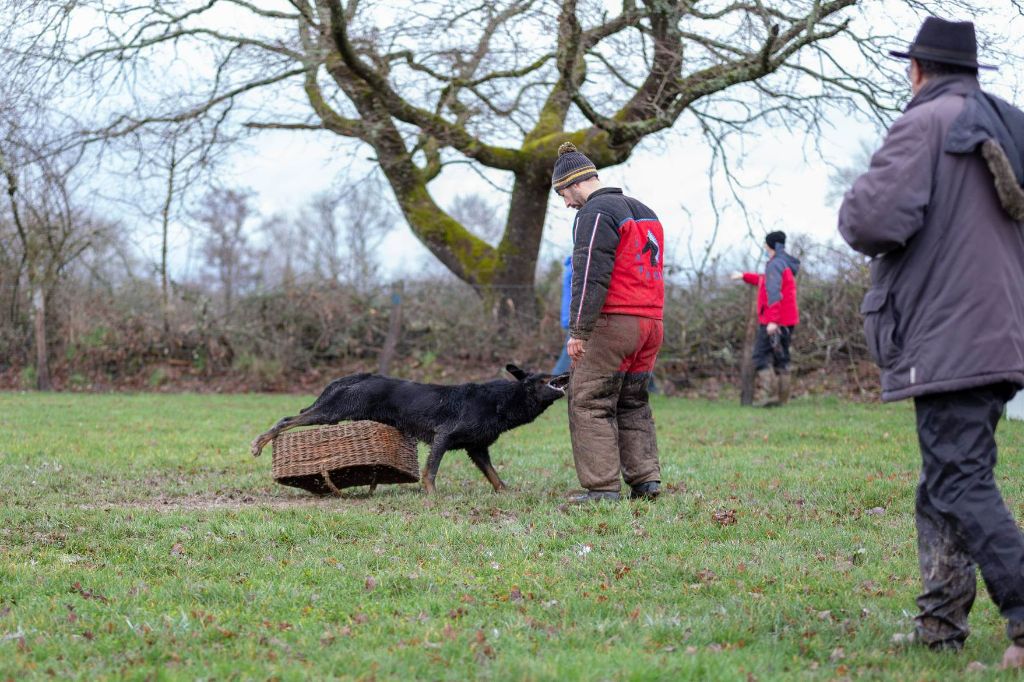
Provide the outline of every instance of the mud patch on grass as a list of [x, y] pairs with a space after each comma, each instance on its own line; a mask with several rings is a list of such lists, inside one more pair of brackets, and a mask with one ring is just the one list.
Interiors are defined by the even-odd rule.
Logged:
[[143, 499], [102, 501], [77, 505], [78, 509], [95, 510], [118, 509], [137, 509], [153, 511], [237, 510], [263, 508], [281, 509], [300, 508], [336, 508], [349, 507], [355, 504], [363, 504], [380, 502], [398, 495], [419, 494], [418, 486], [394, 486], [386, 491], [379, 489], [371, 495], [366, 488], [347, 490], [340, 495], [319, 496], [281, 491], [266, 492], [254, 491], [225, 491], [179, 495], [159, 495]]

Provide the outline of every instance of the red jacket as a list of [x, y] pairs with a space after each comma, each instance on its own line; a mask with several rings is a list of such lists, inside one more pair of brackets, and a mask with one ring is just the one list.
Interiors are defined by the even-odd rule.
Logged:
[[743, 278], [746, 283], [758, 286], [758, 315], [759, 323], [765, 325], [773, 322], [781, 326], [794, 326], [799, 324], [799, 313], [795, 275], [799, 271], [800, 261], [786, 253], [782, 245], [777, 245], [776, 254], [766, 265], [766, 274], [744, 273]]
[[578, 213], [574, 227], [574, 249], [572, 263], [572, 298], [570, 306], [570, 336], [588, 340], [600, 314], [625, 314], [661, 320], [663, 316], [664, 298], [663, 264], [664, 260], [663, 228], [655, 213], [641, 202], [625, 196], [619, 188], [601, 188], [591, 194]]

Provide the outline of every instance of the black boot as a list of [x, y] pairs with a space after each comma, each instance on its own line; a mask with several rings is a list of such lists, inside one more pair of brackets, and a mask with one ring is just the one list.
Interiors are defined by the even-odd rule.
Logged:
[[630, 499], [640, 499], [655, 500], [660, 494], [660, 481], [651, 481], [631, 486]]

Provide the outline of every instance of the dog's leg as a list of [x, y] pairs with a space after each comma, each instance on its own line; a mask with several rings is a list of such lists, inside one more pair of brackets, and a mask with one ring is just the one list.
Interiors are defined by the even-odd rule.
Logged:
[[493, 467], [489, 455], [488, 448], [471, 449], [467, 450], [469, 456], [473, 462], [481, 471], [497, 492], [507, 489], [506, 484], [502, 481]]
[[282, 418], [269, 430], [256, 438], [251, 445], [251, 452], [254, 457], [259, 456], [263, 448], [283, 431], [302, 426], [330, 423], [319, 409], [308, 409], [296, 416]]
[[435, 481], [437, 473], [441, 460], [448, 449], [448, 439], [446, 435], [436, 435], [432, 441], [429, 455], [421, 476], [424, 489], [426, 493], [431, 494], [435, 493]]

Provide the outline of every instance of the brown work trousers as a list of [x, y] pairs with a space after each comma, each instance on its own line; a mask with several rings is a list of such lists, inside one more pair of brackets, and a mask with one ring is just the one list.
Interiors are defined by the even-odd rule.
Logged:
[[609, 315], [601, 314], [586, 345], [584, 357], [572, 366], [568, 400], [570, 433], [576, 469], [581, 486], [592, 491], [620, 491], [620, 476], [631, 486], [661, 479], [654, 420], [648, 400], [648, 387], [656, 356], [662, 342], [663, 326], [660, 320], [629, 315]]

